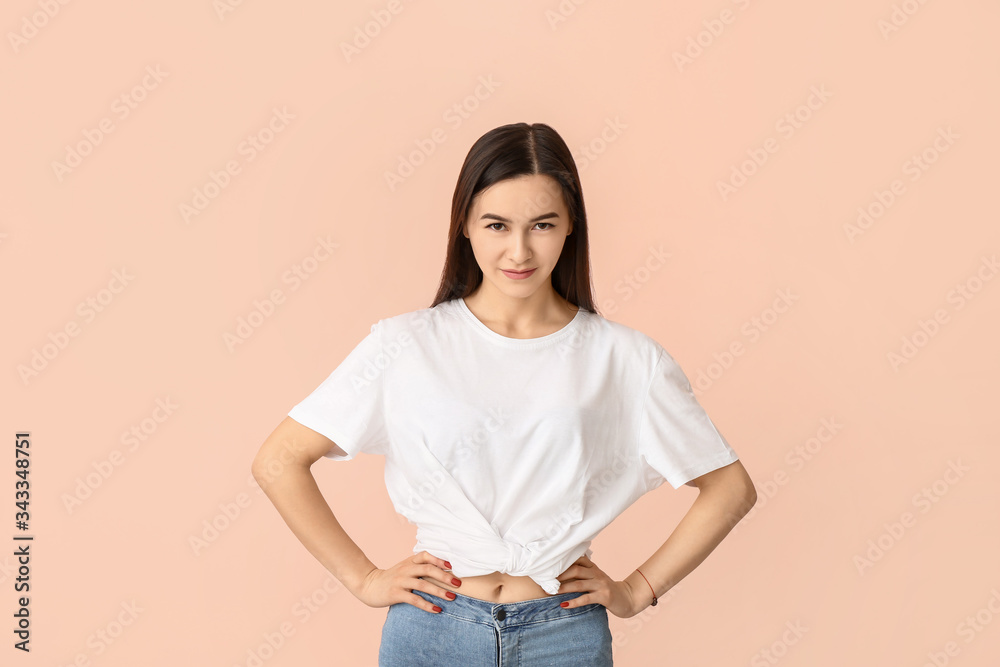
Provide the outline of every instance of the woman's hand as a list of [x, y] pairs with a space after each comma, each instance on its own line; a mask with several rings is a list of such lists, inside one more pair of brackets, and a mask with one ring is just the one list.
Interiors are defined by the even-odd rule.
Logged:
[[584, 594], [565, 603], [567, 609], [594, 603], [602, 604], [614, 615], [621, 618], [630, 618], [642, 610], [635, 608], [639, 603], [630, 585], [625, 581], [614, 581], [589, 558], [584, 554], [556, 578], [561, 582], [559, 593], [584, 591]]
[[428, 594], [450, 600], [456, 599], [454, 593], [420, 577], [425, 577], [458, 586], [461, 582], [446, 570], [451, 569], [451, 564], [444, 560], [433, 556], [426, 551], [422, 551], [407, 558], [386, 570], [376, 568], [366, 575], [358, 591], [355, 596], [370, 607], [385, 607], [395, 603], [404, 602], [431, 613], [439, 613], [442, 609], [417, 595], [411, 590], [419, 590]]

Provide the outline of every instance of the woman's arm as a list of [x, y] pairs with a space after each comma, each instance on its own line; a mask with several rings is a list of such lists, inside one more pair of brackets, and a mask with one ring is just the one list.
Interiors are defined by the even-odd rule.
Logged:
[[291, 530], [311, 554], [353, 594], [357, 596], [365, 579], [376, 567], [340, 525], [321, 493], [315, 479], [310, 472], [310, 467], [336, 444], [328, 438], [300, 424], [289, 417], [285, 418], [263, 444], [252, 462], [251, 471], [255, 479]]
[[741, 462], [737, 461], [689, 481], [687, 485], [699, 488], [699, 494], [688, 511], [661, 547], [644, 563], [627, 577], [625, 581], [633, 592], [636, 605], [635, 614], [644, 609], [652, 602], [652, 587], [658, 598], [669, 590], [704, 561], [732, 529], [752, 508], [757, 498], [754, 486]]

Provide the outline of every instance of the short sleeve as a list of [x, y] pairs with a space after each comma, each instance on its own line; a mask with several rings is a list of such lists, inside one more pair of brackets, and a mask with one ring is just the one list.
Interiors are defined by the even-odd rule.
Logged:
[[665, 479], [675, 489], [695, 478], [736, 461], [738, 456], [714, 425], [695, 397], [688, 379], [674, 359], [661, 347], [642, 405], [638, 431], [638, 449], [643, 468], [643, 477], [647, 490], [656, 489]]
[[369, 334], [355, 347], [335, 370], [310, 394], [287, 413], [289, 417], [329, 438], [336, 445], [323, 456], [335, 460], [350, 460], [360, 453], [384, 455], [388, 450], [388, 441], [384, 411], [384, 379], [385, 365], [382, 349], [381, 320], [372, 326]]

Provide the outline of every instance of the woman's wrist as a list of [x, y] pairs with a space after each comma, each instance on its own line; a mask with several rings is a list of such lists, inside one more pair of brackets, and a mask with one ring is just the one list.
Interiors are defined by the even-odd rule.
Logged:
[[366, 558], [359, 562], [355, 562], [345, 566], [341, 572], [333, 572], [334, 575], [349, 592], [356, 597], [359, 597], [374, 572], [379, 569], [376, 565]]
[[639, 569], [635, 569], [626, 580], [631, 589], [636, 613], [640, 612], [653, 604], [654, 599], [656, 599], [655, 592], [651, 586], [643, 576]]

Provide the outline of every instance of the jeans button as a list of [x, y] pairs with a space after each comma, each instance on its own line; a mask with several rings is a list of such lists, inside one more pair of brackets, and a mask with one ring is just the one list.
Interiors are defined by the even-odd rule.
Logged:
[[506, 618], [506, 614], [505, 610], [501, 608], [497, 613], [497, 620], [502, 621]]

